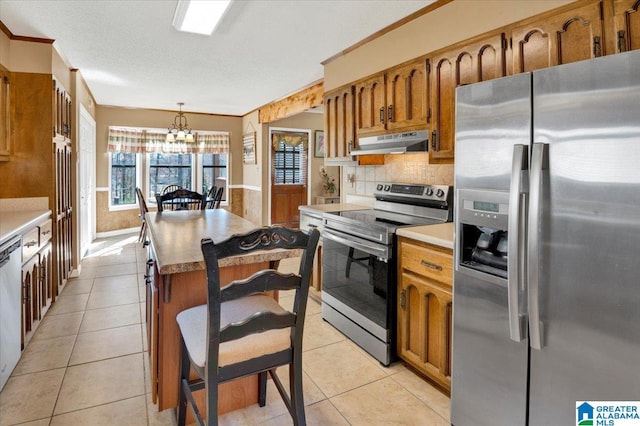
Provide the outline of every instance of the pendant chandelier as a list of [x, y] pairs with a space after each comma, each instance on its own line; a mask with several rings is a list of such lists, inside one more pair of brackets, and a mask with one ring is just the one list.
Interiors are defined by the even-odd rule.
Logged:
[[184, 104], [184, 102], [179, 102], [179, 113], [175, 116], [174, 121], [168, 129], [166, 140], [168, 142], [194, 142], [194, 136], [191, 129], [188, 125], [187, 119], [182, 111], [182, 107]]

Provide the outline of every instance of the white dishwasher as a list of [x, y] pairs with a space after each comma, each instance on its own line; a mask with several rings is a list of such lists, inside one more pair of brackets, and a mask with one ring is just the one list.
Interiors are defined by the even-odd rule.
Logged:
[[22, 281], [21, 272], [22, 257], [21, 242], [21, 237], [17, 237], [0, 247], [0, 391], [3, 388], [21, 356], [21, 285]]

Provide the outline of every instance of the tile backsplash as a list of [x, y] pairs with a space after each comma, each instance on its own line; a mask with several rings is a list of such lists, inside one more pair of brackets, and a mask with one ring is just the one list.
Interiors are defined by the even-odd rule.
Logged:
[[342, 176], [342, 192], [346, 195], [372, 196], [378, 182], [390, 182], [453, 185], [454, 177], [454, 164], [428, 164], [428, 154], [424, 153], [415, 154], [391, 155], [385, 155], [385, 164], [380, 166], [344, 166]]

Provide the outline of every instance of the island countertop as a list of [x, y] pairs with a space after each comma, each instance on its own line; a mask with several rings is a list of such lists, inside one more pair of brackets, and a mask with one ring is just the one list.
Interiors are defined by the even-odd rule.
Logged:
[[[201, 239], [210, 238], [215, 242], [223, 241], [235, 234], [245, 233], [260, 227], [245, 219], [235, 215], [223, 209], [207, 209], [195, 211], [178, 211], [150, 212], [146, 214], [146, 219], [149, 229], [152, 250], [154, 250], [158, 271], [162, 275], [171, 274], [205, 269], [204, 259], [201, 250]], [[235, 256], [220, 260], [220, 266], [230, 266], [278, 260], [292, 256], [291, 251], [275, 249], [270, 251], [255, 252], [249, 255]]]

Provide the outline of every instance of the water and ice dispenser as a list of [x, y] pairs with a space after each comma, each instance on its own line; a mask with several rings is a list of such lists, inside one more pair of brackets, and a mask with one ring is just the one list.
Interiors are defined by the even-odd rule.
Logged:
[[507, 278], [508, 243], [508, 219], [509, 193], [505, 191], [473, 190], [462, 189], [458, 191], [457, 210], [457, 230], [458, 246], [457, 261], [459, 266], [503, 278]]

